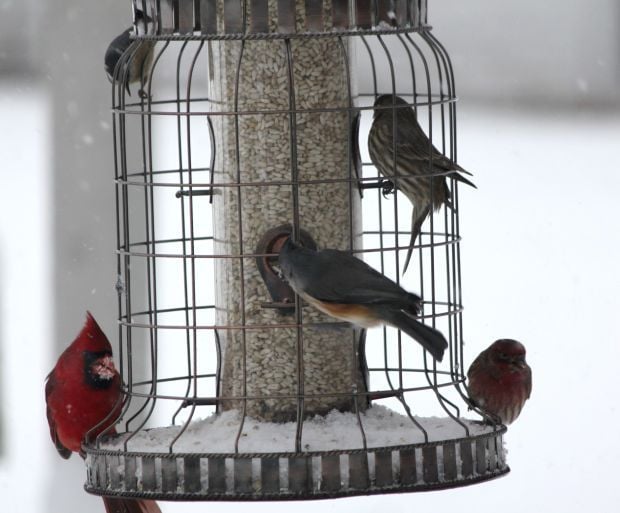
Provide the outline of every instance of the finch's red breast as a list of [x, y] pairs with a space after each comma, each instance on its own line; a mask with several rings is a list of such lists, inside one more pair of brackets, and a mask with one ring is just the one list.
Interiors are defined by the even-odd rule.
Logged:
[[504, 424], [510, 424], [518, 417], [526, 401], [530, 396], [532, 384], [531, 371], [524, 358], [525, 350], [521, 344], [510, 347], [520, 349], [512, 354], [507, 354], [502, 345], [497, 343], [478, 356], [468, 371], [468, 390], [471, 398], [477, 406], [489, 413], [500, 417]]

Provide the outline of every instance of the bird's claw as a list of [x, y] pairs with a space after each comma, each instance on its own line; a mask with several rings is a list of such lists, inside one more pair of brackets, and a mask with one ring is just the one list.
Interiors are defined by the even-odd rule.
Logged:
[[394, 192], [395, 187], [393, 182], [389, 180], [384, 180], [382, 183], [382, 194], [386, 199], [389, 194], [393, 194]]
[[474, 407], [470, 406], [469, 410], [473, 410], [478, 412], [479, 414], [483, 416], [483, 420], [473, 420], [472, 423], [488, 426], [494, 426], [503, 424], [502, 419], [498, 416], [494, 414], [487, 412], [483, 410], [478, 410]]

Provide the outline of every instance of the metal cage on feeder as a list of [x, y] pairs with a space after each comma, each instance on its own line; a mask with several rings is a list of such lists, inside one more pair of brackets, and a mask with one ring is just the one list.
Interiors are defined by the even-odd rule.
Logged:
[[[403, 253], [409, 248], [409, 203], [398, 187], [398, 176], [382, 176], [371, 162], [366, 148], [375, 98], [386, 93], [403, 97], [438, 150], [456, 162], [456, 121], [454, 81], [449, 57], [426, 23], [426, 1], [315, 0], [133, 0], [135, 38], [114, 69], [113, 104], [118, 247], [119, 362], [128, 395], [115, 437], [103, 435], [85, 445], [89, 493], [176, 500], [325, 498], [350, 495], [423, 490], [465, 485], [508, 473], [502, 438], [506, 427], [465, 420], [462, 311], [460, 276], [458, 186], [449, 176], [450, 205], [429, 216], [415, 244], [410, 269], [403, 275]], [[296, 296], [273, 269], [280, 246], [291, 232], [307, 246], [348, 251], [424, 299], [421, 321], [442, 331], [450, 345], [441, 364], [393, 327], [364, 330], [328, 317]], [[140, 83], [129, 84], [128, 74], [140, 58]]]

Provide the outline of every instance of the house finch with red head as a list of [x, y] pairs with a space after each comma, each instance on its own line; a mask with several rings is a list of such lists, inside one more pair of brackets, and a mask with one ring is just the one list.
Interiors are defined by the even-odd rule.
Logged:
[[531, 392], [532, 382], [531, 370], [525, 360], [526, 352], [525, 348], [519, 341], [508, 339], [502, 339], [495, 342], [480, 354], [471, 365], [468, 371], [468, 392], [473, 404], [488, 413], [500, 419], [502, 423], [508, 425], [516, 420]]
[[[368, 147], [371, 160], [381, 174], [393, 181], [397, 188], [404, 193], [413, 205], [411, 237], [404, 267], [406, 272], [412, 253], [413, 246], [424, 221], [433, 209], [437, 210], [444, 204], [451, 208], [450, 193], [444, 176], [449, 176], [475, 188], [474, 184], [462, 176], [459, 172], [471, 174], [460, 166], [454, 163], [435, 148], [418, 123], [414, 109], [400, 97], [387, 94], [379, 96], [374, 103], [374, 117], [368, 140]], [[396, 135], [394, 135], [394, 116], [396, 116]]]
[[[60, 356], [53, 370], [48, 375], [45, 390], [47, 409], [47, 415], [51, 437], [59, 454], [67, 460], [73, 452], [81, 452], [81, 445], [87, 436], [91, 439], [107, 430], [114, 434], [114, 425], [120, 415], [122, 407], [122, 395], [121, 378], [112, 361], [112, 349], [109, 341], [91, 314], [87, 312], [86, 323], [74, 341]], [[157, 513], [161, 511], [155, 501], [103, 497], [105, 508], [108, 513]]]

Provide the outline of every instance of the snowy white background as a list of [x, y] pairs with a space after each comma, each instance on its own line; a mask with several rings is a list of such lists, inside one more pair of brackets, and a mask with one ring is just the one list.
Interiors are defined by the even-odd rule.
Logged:
[[[214, 513], [313, 511], [458, 511], [473, 512], [491, 505], [505, 513], [533, 511], [550, 506], [562, 512], [616, 511], [620, 496], [615, 469], [620, 456], [620, 413], [616, 398], [620, 338], [615, 321], [620, 305], [618, 194], [620, 187], [620, 106], [618, 101], [620, 8], [614, 0], [537, 2], [533, 0], [508, 5], [485, 1], [429, 0], [431, 23], [453, 58], [460, 101], [458, 108], [459, 162], [474, 172], [478, 191], [461, 189], [462, 270], [465, 311], [466, 356], [469, 361], [494, 339], [508, 335], [525, 342], [534, 375], [534, 392], [520, 419], [506, 435], [512, 472], [505, 478], [469, 488], [409, 495], [378, 496], [294, 504], [161, 504], [165, 513], [209, 511]], [[87, 306], [97, 312], [106, 330], [113, 333], [114, 289], [112, 156], [108, 88], [100, 62], [109, 37], [122, 29], [129, 18], [128, 1], [106, 0], [92, 5], [74, 0], [50, 0], [44, 9], [33, 0], [16, 4], [8, 0], [1, 5], [0, 100], [0, 193], [0, 372], [1, 416], [0, 491], [5, 511], [72, 513], [101, 510], [100, 501], [83, 493], [84, 469], [80, 459], [60, 460], [49, 442], [44, 414], [43, 380], [59, 351], [77, 332]]]

